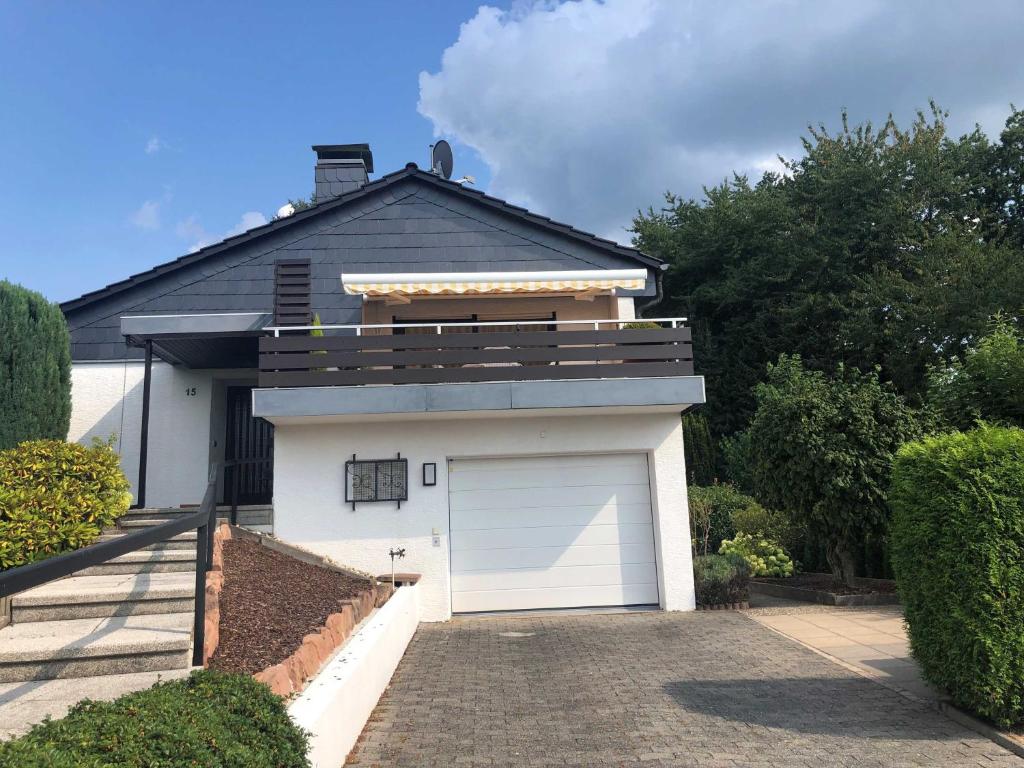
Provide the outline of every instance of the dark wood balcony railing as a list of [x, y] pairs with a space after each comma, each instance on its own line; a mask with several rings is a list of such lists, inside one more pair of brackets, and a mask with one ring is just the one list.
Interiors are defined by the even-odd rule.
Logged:
[[660, 327], [620, 327], [637, 321], [537, 322], [523, 323], [520, 329], [510, 323], [414, 324], [387, 326], [320, 326], [325, 335], [307, 335], [310, 329], [269, 329], [277, 335], [259, 339], [259, 387], [294, 387], [421, 383], [438, 383], [683, 376], [694, 374], [690, 328], [679, 325], [679, 319], [658, 321]]

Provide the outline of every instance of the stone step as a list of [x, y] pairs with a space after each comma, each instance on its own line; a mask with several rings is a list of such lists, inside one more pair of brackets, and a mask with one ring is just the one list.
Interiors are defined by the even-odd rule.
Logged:
[[194, 611], [195, 577], [193, 572], [171, 572], [167, 573], [122, 574], [88, 576], [75, 576], [51, 582], [15, 595], [12, 599], [11, 618], [14, 623], [55, 621], [71, 619], [189, 612]]
[[112, 700], [128, 693], [149, 688], [158, 682], [165, 682], [187, 676], [191, 670], [186, 668], [172, 670], [45, 680], [0, 683], [0, 740], [16, 737], [24, 733], [47, 717], [56, 719], [64, 716], [70, 707], [85, 698], [102, 701]]
[[172, 670], [187, 668], [191, 660], [190, 648], [193, 613], [172, 613], [137, 616], [77, 619], [11, 624], [0, 631], [0, 682], [11, 682]]
[[[190, 531], [171, 538], [165, 541], [143, 547], [141, 551], [189, 550], [194, 551], [196, 547], [196, 531]], [[118, 531], [110, 533], [103, 534], [98, 538], [98, 542], [113, 540], [126, 535], [127, 531]]]
[[74, 576], [90, 576], [120, 574], [183, 572], [195, 570], [196, 554], [195, 550], [181, 550], [149, 551], [141, 550], [127, 553], [102, 563], [75, 572]]
[[143, 518], [148, 519], [160, 519], [167, 520], [171, 519], [195, 512], [198, 508], [141, 508], [139, 509], [130, 509], [118, 520], [126, 520]]

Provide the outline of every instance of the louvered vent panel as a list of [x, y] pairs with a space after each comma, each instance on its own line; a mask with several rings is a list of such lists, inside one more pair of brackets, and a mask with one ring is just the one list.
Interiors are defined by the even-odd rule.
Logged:
[[297, 325], [310, 325], [312, 321], [311, 296], [311, 268], [309, 259], [277, 260], [275, 267], [274, 324], [278, 326]]

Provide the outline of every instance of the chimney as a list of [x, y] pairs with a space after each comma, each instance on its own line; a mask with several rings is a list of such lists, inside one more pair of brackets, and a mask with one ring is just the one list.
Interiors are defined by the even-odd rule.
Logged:
[[368, 174], [373, 172], [373, 157], [368, 143], [358, 144], [316, 145], [312, 147], [316, 154], [314, 203], [320, 203], [358, 189], [368, 181]]

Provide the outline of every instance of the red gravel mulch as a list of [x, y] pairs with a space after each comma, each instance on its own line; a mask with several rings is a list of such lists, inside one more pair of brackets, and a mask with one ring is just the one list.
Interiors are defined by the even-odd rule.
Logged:
[[755, 581], [789, 587], [827, 592], [839, 595], [857, 595], [881, 593], [886, 594], [896, 593], [896, 585], [894, 581], [886, 580], [871, 580], [869, 586], [867, 582], [862, 586], [856, 586], [836, 585], [831, 574], [813, 573], [804, 573], [789, 577], [780, 578], [758, 577]]
[[220, 598], [219, 646], [209, 662], [210, 667], [232, 672], [253, 674], [283, 661], [300, 647], [304, 636], [319, 629], [330, 614], [339, 611], [339, 601], [372, 587], [369, 581], [306, 563], [244, 539], [230, 539], [223, 543], [224, 583]]

